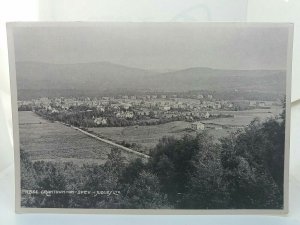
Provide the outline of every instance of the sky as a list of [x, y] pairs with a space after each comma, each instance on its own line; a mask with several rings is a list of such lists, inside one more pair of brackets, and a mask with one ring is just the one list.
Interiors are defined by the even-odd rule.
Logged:
[[16, 61], [28, 61], [65, 64], [66, 63], [108, 62], [133, 67], [150, 70], [176, 70], [194, 67], [206, 67], [222, 69], [285, 69], [287, 58], [288, 30], [287, 26], [243, 26], [239, 24], [223, 25], [203, 25], [195, 23], [163, 23], [159, 24], [151, 23], [101, 23], [96, 26], [84, 26], [78, 27], [66, 26], [60, 27], [54, 26], [42, 27], [38, 26], [28, 27], [16, 27], [14, 31], [14, 40]]

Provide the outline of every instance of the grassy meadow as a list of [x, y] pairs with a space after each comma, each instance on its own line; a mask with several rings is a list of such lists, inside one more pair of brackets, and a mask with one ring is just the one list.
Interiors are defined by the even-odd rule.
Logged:
[[[94, 163], [101, 164], [105, 163], [108, 154], [111, 150], [111, 146], [87, 136], [82, 133], [71, 128], [56, 122], [50, 122], [41, 118], [33, 112], [23, 111], [19, 113], [20, 144], [21, 149], [28, 153], [32, 161], [38, 161], [42, 160], [45, 161], [68, 162], [75, 162], [80, 164], [87, 163]], [[124, 157], [129, 160], [133, 157], [133, 154], [129, 155], [125, 152], [122, 152]]]

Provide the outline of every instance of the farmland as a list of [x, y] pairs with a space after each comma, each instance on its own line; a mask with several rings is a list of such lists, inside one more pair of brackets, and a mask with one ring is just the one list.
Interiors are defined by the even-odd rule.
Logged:
[[[112, 147], [108, 144], [97, 140], [69, 127], [57, 122], [51, 122], [40, 117], [33, 112], [23, 111], [19, 112], [20, 136], [20, 147], [29, 153], [30, 157], [34, 161], [42, 160], [47, 161], [70, 162], [75, 162], [80, 164], [87, 163], [104, 163]], [[158, 125], [138, 126], [112, 127], [104, 127], [88, 128], [88, 131], [93, 133], [100, 137], [110, 140], [117, 143], [124, 141], [128, 143], [135, 143], [138, 151], [148, 153], [150, 149], [154, 148], [160, 139], [165, 136], [172, 136], [176, 138], [180, 138], [187, 134], [194, 135], [197, 133], [190, 129], [190, 122], [182, 121], [176, 121]], [[205, 130], [217, 139], [225, 136], [232, 132], [249, 124], [254, 118], [258, 118], [264, 120], [269, 117], [273, 117], [280, 114], [282, 110], [282, 107], [273, 106], [269, 109], [257, 109], [241, 111], [226, 111], [226, 113], [235, 116], [226, 118], [217, 118], [202, 120], [201, 122], [205, 124]], [[123, 156], [128, 160], [136, 156], [122, 151]]]
[[175, 138], [179, 138], [186, 134], [192, 132], [188, 129], [190, 123], [182, 121], [177, 121], [169, 123], [151, 126], [139, 126], [117, 127], [89, 128], [88, 130], [93, 132], [103, 137], [111, 139], [115, 141], [120, 142], [124, 140], [131, 143], [136, 143], [141, 146], [144, 151], [154, 147], [163, 136], [174, 136]]
[[[155, 147], [159, 140], [161, 138], [165, 136], [172, 136], [176, 138], [180, 138], [186, 134], [190, 134], [194, 135], [197, 133], [189, 129], [191, 123], [183, 121], [176, 121], [168, 123], [159, 125], [147, 126], [138, 126], [116, 127], [107, 127], [89, 128], [88, 130], [100, 136], [111, 140], [116, 142], [120, 142], [125, 141], [130, 143], [134, 143], [138, 144], [143, 152], [147, 152], [150, 149]], [[205, 120], [201, 121], [205, 124], [206, 129], [209, 133], [211, 135], [218, 139], [225, 136], [234, 131], [247, 125], [255, 118], [257, 118], [263, 121], [268, 118], [278, 115], [282, 112], [282, 108], [274, 106], [269, 109], [257, 109], [241, 111], [226, 111], [227, 115], [228, 114], [234, 115], [234, 117], [224, 118], [218, 118]], [[217, 127], [222, 127], [222, 129], [217, 129]]]
[[[68, 162], [73, 162], [81, 164], [86, 163], [96, 163], [101, 164], [105, 162], [108, 154], [111, 150], [111, 146], [87, 136], [80, 132], [56, 122], [50, 122], [41, 118], [32, 112], [19, 112], [20, 145], [20, 148], [29, 154], [30, 158], [34, 161], [44, 160], [45, 161]], [[134, 157], [134, 155], [122, 152], [123, 156], [128, 160]]]
[[278, 116], [283, 111], [282, 107], [278, 106], [273, 106], [269, 109], [257, 109], [241, 111], [227, 111], [227, 114], [233, 115], [235, 117], [223, 118], [219, 118], [211, 119], [203, 121], [203, 123], [209, 124], [210, 123], [217, 125], [221, 125], [231, 127], [242, 127], [247, 125], [255, 118], [257, 118], [263, 121], [264, 120], [268, 118]]

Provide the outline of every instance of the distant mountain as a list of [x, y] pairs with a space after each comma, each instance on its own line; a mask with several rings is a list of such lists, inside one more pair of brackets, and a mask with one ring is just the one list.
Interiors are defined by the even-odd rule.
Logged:
[[66, 89], [89, 90], [107, 90], [123, 88], [128, 89], [135, 88], [135, 82], [142, 83], [144, 78], [148, 76], [152, 76], [154, 73], [145, 70], [118, 65], [107, 62], [88, 63], [66, 64], [54, 64], [30, 62], [16, 62], [16, 68], [18, 89]]
[[178, 91], [201, 90], [213, 90], [220, 91], [237, 89], [247, 91], [247, 90], [256, 91], [280, 93], [285, 93], [285, 71], [277, 70], [224, 70], [198, 67], [163, 73], [156, 72], [123, 66], [106, 62], [67, 64], [52, 64], [32, 62], [17, 62], [16, 67], [18, 89], [31, 91], [38, 90], [48, 90], [48, 92], [52, 90], [64, 90], [68, 89], [82, 91], [89, 90], [102, 92], [118, 90], [139, 91]]
[[158, 88], [159, 87], [163, 89], [182, 90], [211, 90], [222, 91], [226, 90], [235, 89], [246, 91], [259, 91], [268, 92], [285, 93], [285, 83], [286, 75], [285, 71], [281, 70], [222, 70], [218, 69], [204, 68], [196, 67], [178, 71], [160, 74], [159, 76], [156, 76], [152, 83], [155, 84], [159, 84]]

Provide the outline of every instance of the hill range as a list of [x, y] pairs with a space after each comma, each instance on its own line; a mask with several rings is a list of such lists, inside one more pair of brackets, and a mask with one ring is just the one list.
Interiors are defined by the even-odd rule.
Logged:
[[103, 92], [107, 91], [111, 92], [120, 90], [135, 91], [162, 91], [167, 92], [199, 90], [210, 90], [217, 91], [232, 90], [236, 89], [244, 91], [253, 91], [269, 93], [285, 93], [285, 86], [286, 72], [282, 70], [228, 70], [199, 67], [190, 68], [168, 72], [158, 72], [129, 67], [106, 62], [83, 63], [71, 64], [52, 64], [36, 62], [16, 62], [17, 83], [19, 91], [23, 91], [34, 92], [40, 90], [47, 90], [49, 94], [51, 91], [68, 90], [72, 90], [80, 92], [92, 91], [97, 92]]

